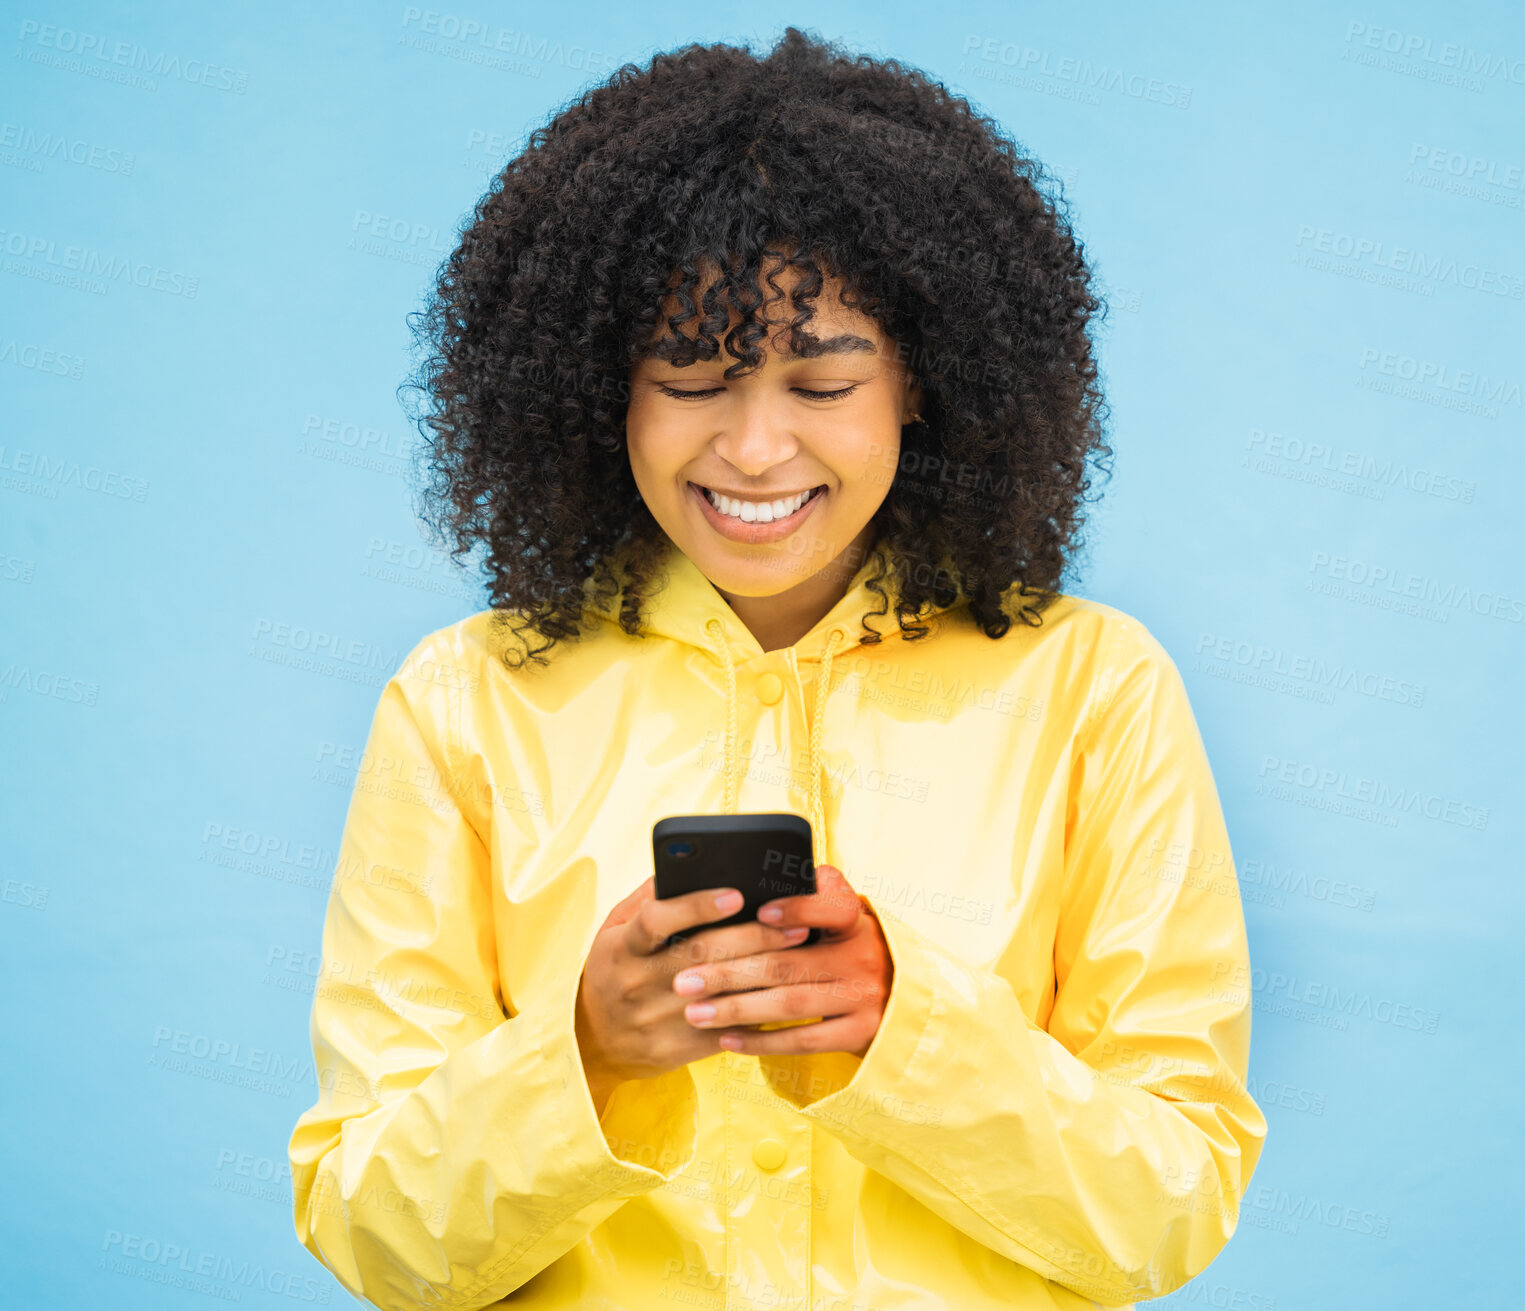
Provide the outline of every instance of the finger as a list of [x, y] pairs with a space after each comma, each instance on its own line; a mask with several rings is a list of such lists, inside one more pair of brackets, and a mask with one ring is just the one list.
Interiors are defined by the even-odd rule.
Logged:
[[793, 947], [688, 965], [674, 975], [671, 991], [686, 999], [710, 999], [719, 994], [774, 986], [781, 983], [793, 983], [809, 978], [809, 963], [801, 961]]
[[684, 1007], [683, 1016], [693, 1027], [703, 1029], [770, 1023], [797, 1023], [845, 1014], [855, 1009], [861, 1002], [850, 997], [845, 986], [831, 987], [830, 983], [842, 984], [841, 980], [818, 982], [781, 981], [770, 986], [747, 987], [748, 979], [744, 974], [739, 981], [745, 990], [714, 993], [689, 1002]]
[[743, 896], [736, 888], [704, 889], [670, 898], [654, 898], [641, 904], [625, 927], [624, 944], [631, 955], [651, 955], [662, 949], [673, 933], [726, 918], [735, 913], [743, 904]]
[[844, 1051], [852, 1052], [863, 1045], [862, 1023], [856, 1015], [823, 1018], [819, 1023], [795, 1025], [781, 1029], [765, 1030], [743, 1027], [722, 1030], [717, 1036], [718, 1049], [750, 1055], [776, 1055]]
[[673, 973], [686, 972], [713, 962], [722, 962], [790, 948], [802, 942], [809, 929], [771, 926], [748, 921], [743, 923], [716, 928], [702, 929], [684, 940], [671, 944], [665, 951], [666, 960]]
[[758, 917], [761, 921], [787, 927], [806, 925], [841, 934], [851, 930], [863, 912], [863, 901], [835, 866], [823, 865], [816, 867], [817, 889], [816, 893], [776, 899], [759, 907]]

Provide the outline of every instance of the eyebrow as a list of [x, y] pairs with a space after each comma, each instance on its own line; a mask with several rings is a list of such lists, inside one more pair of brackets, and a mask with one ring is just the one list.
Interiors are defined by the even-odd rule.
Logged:
[[[832, 337], [821, 339], [801, 330], [796, 335], [799, 349], [788, 353], [784, 358], [811, 359], [829, 355], [866, 353], [877, 354], [878, 350], [874, 343], [858, 334], [842, 333]], [[638, 354], [638, 358], [644, 360], [665, 359], [665, 352], [656, 344], [650, 344]]]
[[864, 353], [877, 354], [876, 348], [872, 342], [855, 334], [845, 333], [822, 340], [803, 332], [798, 335], [799, 349], [791, 353], [797, 358], [814, 358], [831, 354]]

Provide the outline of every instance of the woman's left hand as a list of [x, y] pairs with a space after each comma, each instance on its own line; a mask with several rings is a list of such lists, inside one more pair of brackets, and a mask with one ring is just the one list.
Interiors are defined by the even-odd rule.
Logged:
[[[878, 919], [835, 866], [818, 865], [816, 893], [776, 899], [759, 908], [759, 921], [784, 927], [807, 926], [823, 929], [822, 939], [812, 945], [787, 948], [726, 960], [715, 960], [682, 971], [674, 978], [674, 991], [691, 1000], [684, 1014], [698, 1028], [789, 1022], [789, 1027], [721, 1039], [724, 1049], [755, 1055], [796, 1054], [842, 1051], [864, 1057], [878, 1030], [893, 982], [893, 965]], [[796, 1023], [819, 1016], [817, 1023]], [[697, 1008], [712, 1007], [709, 1016]]]

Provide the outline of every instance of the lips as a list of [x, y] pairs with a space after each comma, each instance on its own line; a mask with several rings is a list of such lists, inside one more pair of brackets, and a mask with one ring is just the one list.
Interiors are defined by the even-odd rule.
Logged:
[[756, 522], [748, 523], [741, 519], [726, 515], [717, 509], [700, 485], [688, 482], [689, 493], [697, 503], [709, 524], [721, 535], [733, 541], [745, 544], [763, 544], [780, 540], [792, 534], [814, 511], [817, 504], [825, 499], [829, 493], [823, 486], [812, 490], [812, 494], [797, 510], [783, 518], [766, 523]]

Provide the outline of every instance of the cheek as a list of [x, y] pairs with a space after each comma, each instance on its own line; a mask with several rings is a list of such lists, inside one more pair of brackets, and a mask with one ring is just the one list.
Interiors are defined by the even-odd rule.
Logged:
[[845, 487], [860, 499], [883, 499], [895, 477], [900, 452], [899, 429], [891, 426], [884, 429], [876, 429], [876, 435], [866, 439], [845, 458], [842, 468]]
[[641, 405], [633, 400], [628, 408], [625, 422], [626, 444], [633, 463], [638, 460], [652, 470], [670, 470], [680, 467], [693, 456], [696, 442], [694, 418], [671, 406], [655, 403]]
[[671, 443], [671, 430], [656, 422], [649, 412], [638, 412], [633, 406], [626, 419], [626, 449], [633, 470], [638, 474], [656, 475], [670, 462], [666, 449]]

